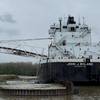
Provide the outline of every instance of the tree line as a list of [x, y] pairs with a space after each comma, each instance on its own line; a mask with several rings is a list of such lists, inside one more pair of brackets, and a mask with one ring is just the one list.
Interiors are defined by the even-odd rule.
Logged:
[[27, 63], [21, 62], [19, 63], [0, 63], [0, 74], [8, 74], [21, 75], [34, 76], [36, 75], [38, 70], [39, 66], [38, 64], [32, 64], [31, 62]]

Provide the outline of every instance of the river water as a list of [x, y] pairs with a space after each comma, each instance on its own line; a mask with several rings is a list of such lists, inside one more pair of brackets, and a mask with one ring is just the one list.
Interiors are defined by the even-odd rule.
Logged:
[[0, 100], [100, 100], [100, 86], [79, 86], [81, 87], [76, 87], [76, 92], [74, 94], [70, 94], [65, 96], [8, 96], [2, 95], [0, 96]]

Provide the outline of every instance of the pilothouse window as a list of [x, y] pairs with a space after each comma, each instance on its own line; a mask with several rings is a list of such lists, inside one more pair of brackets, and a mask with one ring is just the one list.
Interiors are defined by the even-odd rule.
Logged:
[[74, 32], [76, 31], [75, 27], [71, 27], [71, 31]]

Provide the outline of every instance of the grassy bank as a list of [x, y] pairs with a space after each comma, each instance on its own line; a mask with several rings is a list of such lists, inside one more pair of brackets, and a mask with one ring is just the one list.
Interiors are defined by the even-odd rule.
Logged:
[[37, 70], [38, 66], [39, 65], [35, 64], [34, 65], [31, 63], [26, 63], [20, 62], [22, 63], [0, 63], [0, 75], [4, 74], [8, 74], [8, 75], [12, 74], [17, 75], [23, 75], [32, 76], [36, 75]]

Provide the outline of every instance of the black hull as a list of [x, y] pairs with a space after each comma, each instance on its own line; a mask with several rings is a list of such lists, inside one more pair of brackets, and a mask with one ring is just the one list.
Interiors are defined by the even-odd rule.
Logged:
[[83, 84], [88, 83], [90, 84], [94, 83], [99, 84], [100, 82], [100, 64], [99, 62], [93, 63], [92, 61], [92, 63], [74, 62], [68, 63], [70, 62], [52, 62], [50, 63], [51, 62], [47, 63], [41, 64], [41, 67], [39, 71], [39, 77], [41, 82], [45, 83], [60, 82], [58, 83], [63, 82], [70, 81], [76, 84], [85, 83]]

